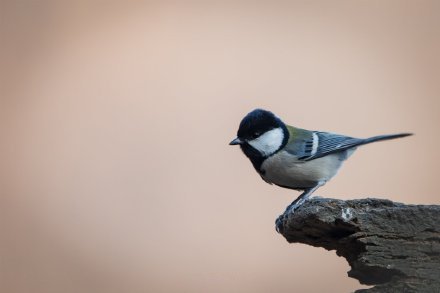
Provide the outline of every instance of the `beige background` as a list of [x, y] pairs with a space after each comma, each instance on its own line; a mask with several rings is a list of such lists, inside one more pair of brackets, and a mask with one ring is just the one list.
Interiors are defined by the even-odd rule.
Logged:
[[268, 185], [261, 180], [239, 149], [228, 146], [244, 114], [256, 107], [271, 109], [289, 123], [305, 128], [331, 131], [360, 137], [404, 131], [417, 133], [414, 137], [372, 145], [359, 149], [336, 178], [318, 191], [318, 195], [343, 199], [376, 197], [409, 203], [440, 204], [438, 189], [440, 84], [440, 1], [320, 1], [216, 2], [54, 1], [3, 1], [1, 5], [1, 119], [0, 276], [0, 292], [7, 292], [350, 292], [361, 285], [346, 276], [347, 262], [332, 252], [297, 244], [289, 245], [274, 229], [274, 220], [298, 193]]

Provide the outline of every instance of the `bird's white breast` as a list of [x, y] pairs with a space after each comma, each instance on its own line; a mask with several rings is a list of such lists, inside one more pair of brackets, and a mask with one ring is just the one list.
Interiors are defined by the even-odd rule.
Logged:
[[301, 189], [315, 186], [319, 182], [325, 182], [331, 179], [337, 172], [346, 156], [342, 157], [340, 153], [333, 154], [320, 158], [309, 161], [300, 161], [294, 156], [285, 151], [281, 151], [266, 159], [261, 166], [262, 176], [265, 181], [282, 186]]

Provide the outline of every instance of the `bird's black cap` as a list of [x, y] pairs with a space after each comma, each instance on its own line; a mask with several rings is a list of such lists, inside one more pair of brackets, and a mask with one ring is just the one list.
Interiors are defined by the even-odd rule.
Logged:
[[258, 137], [261, 134], [272, 129], [279, 127], [285, 128], [284, 123], [276, 116], [272, 112], [262, 109], [255, 109], [246, 115], [242, 120], [240, 124], [239, 128], [237, 132], [237, 137], [243, 139], [250, 139]]

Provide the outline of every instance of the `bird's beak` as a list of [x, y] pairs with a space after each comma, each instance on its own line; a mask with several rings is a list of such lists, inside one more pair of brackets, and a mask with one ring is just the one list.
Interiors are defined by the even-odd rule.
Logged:
[[238, 145], [243, 143], [238, 137], [236, 138], [229, 143], [229, 145]]

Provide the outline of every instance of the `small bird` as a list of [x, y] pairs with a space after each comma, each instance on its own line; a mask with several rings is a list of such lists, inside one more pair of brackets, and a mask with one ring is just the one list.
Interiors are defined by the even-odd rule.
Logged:
[[278, 117], [268, 110], [256, 109], [247, 114], [240, 123], [236, 138], [231, 141], [229, 145], [240, 145], [242, 151], [249, 159], [263, 180], [270, 184], [274, 184], [284, 188], [302, 191], [304, 192], [287, 207], [286, 212], [293, 211], [306, 201], [318, 188], [322, 186], [335, 175], [343, 163], [359, 146], [378, 141], [393, 139], [413, 135], [409, 133], [405, 133], [386, 135], [381, 135], [363, 139], [326, 132], [318, 131], [311, 131], [287, 125]]

